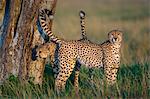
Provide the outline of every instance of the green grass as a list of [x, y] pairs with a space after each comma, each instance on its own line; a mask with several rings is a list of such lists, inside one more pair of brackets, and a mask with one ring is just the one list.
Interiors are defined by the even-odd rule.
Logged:
[[[83, 67], [82, 66], [79, 80], [80, 92], [79, 96], [82, 98], [88, 98], [90, 99], [95, 97], [107, 98], [120, 97], [125, 99], [126, 98], [140, 98], [138, 97], [146, 98], [150, 97], [149, 80], [150, 76], [149, 67], [150, 64], [146, 63], [142, 64], [136, 63], [137, 64], [127, 65], [121, 65], [120, 69], [119, 69], [117, 81], [118, 86], [118, 90], [116, 86], [116, 85], [110, 87], [106, 87], [104, 81], [103, 69], [102, 71], [101, 69], [99, 70], [95, 69], [94, 72], [94, 84], [91, 84], [90, 82], [88, 69]], [[54, 80], [51, 67], [48, 65], [47, 64], [46, 69], [44, 75], [44, 80], [42, 85], [33, 85], [32, 83], [22, 84], [16, 77], [12, 76], [2, 85], [0, 87], [1, 90], [0, 97], [5, 98], [58, 98], [54, 91]], [[67, 98], [75, 98], [75, 91], [73, 88], [73, 83], [72, 85], [74, 74], [75, 73], [73, 73], [67, 82], [66, 91], [62, 96], [62, 97]]]

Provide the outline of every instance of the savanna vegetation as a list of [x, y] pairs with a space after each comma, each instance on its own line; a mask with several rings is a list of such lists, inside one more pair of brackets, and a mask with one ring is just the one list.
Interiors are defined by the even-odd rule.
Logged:
[[[121, 54], [122, 54], [121, 63], [117, 79], [117, 85], [110, 87], [106, 87], [104, 80], [103, 70], [94, 70], [94, 83], [91, 83], [89, 77], [89, 73], [88, 69], [82, 66], [79, 80], [80, 91], [79, 89], [79, 97], [84, 98], [91, 99], [100, 98], [119, 98], [117, 97], [124, 98], [134, 98], [138, 99], [139, 98], [148, 99], [150, 96], [150, 23], [150, 9], [149, 4], [150, 4], [149, 0], [81, 0], [61, 0], [57, 2], [56, 13], [54, 18], [53, 29], [56, 35], [62, 38], [67, 39], [73, 39], [75, 40], [80, 38], [80, 29], [79, 18], [78, 14], [81, 9], [86, 12], [86, 23], [87, 35], [90, 40], [96, 43], [102, 43], [107, 37], [107, 33], [113, 29], [119, 29], [123, 31], [123, 37], [124, 37]], [[4, 84], [0, 86], [0, 98], [13, 98], [11, 97], [18, 98], [58, 98], [54, 91], [54, 79], [51, 66], [48, 63], [45, 67], [43, 85], [34, 85], [31, 81], [27, 84], [20, 83], [19, 78], [12, 75], [6, 80]], [[75, 94], [75, 90], [73, 88], [73, 78], [74, 72], [67, 82], [66, 91], [62, 96], [62, 98], [76, 98]]]

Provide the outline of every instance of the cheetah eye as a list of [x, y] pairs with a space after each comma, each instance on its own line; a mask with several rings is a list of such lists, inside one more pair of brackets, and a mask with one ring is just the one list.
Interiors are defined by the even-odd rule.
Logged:
[[41, 53], [41, 51], [38, 52]]

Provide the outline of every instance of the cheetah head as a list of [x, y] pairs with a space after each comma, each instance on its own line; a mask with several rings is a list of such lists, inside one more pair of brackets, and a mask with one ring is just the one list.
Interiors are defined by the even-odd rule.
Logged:
[[48, 44], [43, 44], [39, 46], [36, 50], [37, 54], [36, 52], [36, 57], [43, 58], [47, 58], [50, 52], [49, 53], [49, 48]]
[[108, 35], [109, 41], [113, 44], [120, 44], [122, 41], [122, 32], [118, 30], [113, 30], [109, 32]]

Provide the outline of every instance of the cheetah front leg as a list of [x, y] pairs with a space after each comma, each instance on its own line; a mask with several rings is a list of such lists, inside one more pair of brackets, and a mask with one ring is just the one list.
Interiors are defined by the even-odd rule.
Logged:
[[103, 66], [106, 66], [104, 67], [104, 71], [106, 79], [106, 82], [108, 85], [112, 85], [116, 83], [117, 73], [117, 72], [119, 68], [119, 66], [117, 65], [111, 64], [107, 64]]
[[75, 66], [75, 62], [77, 62], [75, 60], [70, 58], [71, 59], [67, 58], [69, 59], [62, 59], [58, 60], [60, 61], [59, 65], [60, 63], [60, 68], [59, 66], [60, 70], [58, 74], [56, 79], [55, 80], [55, 89], [58, 95], [59, 93], [60, 95], [60, 92], [65, 90], [65, 87], [67, 79], [69, 78]]
[[[119, 96], [120, 96], [120, 92], [117, 82], [117, 74], [119, 67], [119, 65], [116, 65], [112, 63], [113, 64], [108, 65], [104, 65], [105, 67], [104, 66], [104, 71], [106, 79], [106, 83], [109, 87], [110, 85], [112, 89], [116, 84], [117, 91]], [[109, 94], [111, 94], [110, 92]]]

